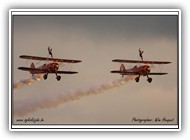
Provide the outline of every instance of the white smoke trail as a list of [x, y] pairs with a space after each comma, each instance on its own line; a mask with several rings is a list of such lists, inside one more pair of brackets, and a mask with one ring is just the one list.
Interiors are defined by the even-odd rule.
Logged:
[[107, 90], [113, 89], [114, 88], [119, 87], [125, 84], [134, 79], [134, 76], [129, 76], [124, 78], [112, 81], [113, 82], [102, 83], [98, 85], [94, 86], [88, 87], [85, 89], [83, 88], [75, 90], [71, 90], [67, 92], [63, 93], [56, 94], [52, 94], [52, 98], [51, 96], [46, 97], [46, 99], [43, 95], [43, 99], [38, 98], [34, 100], [32, 100], [16, 101], [14, 104], [14, 115], [19, 116], [27, 115], [28, 113], [33, 112], [39, 109], [48, 108], [52, 108], [64, 103], [67, 102], [79, 99], [84, 96], [99, 94]]
[[43, 75], [39, 74], [35, 74], [30, 78], [17, 81], [19, 82], [14, 82], [13, 87], [14, 89], [18, 89], [21, 88], [26, 85], [30, 85], [37, 81], [41, 80], [43, 77]]

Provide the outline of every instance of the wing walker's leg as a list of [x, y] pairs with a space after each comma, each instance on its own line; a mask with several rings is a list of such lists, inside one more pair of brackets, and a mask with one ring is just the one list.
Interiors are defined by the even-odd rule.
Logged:
[[142, 61], [143, 61], [143, 55], [142, 55], [144, 51], [141, 50], [141, 48], [139, 48], [139, 55]]
[[51, 54], [51, 58], [53, 58], [52, 49], [49, 45], [48, 50], [50, 56]]
[[141, 59], [143, 62], [143, 57], [141, 53]]
[[53, 58], [52, 52], [50, 52], [51, 57]]

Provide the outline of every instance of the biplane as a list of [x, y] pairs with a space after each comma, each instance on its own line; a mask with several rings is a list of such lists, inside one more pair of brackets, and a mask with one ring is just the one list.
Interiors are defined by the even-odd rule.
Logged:
[[[51, 58], [42, 57], [34, 56], [25, 55], [21, 55], [20, 58], [25, 59], [33, 60], [46, 61], [48, 62], [48, 63], [46, 63], [38, 67], [35, 67], [34, 63], [31, 63], [30, 67], [18, 67], [19, 70], [28, 71], [32, 74], [44, 74], [43, 76], [44, 80], [46, 80], [48, 76], [48, 74], [50, 74], [54, 73], [56, 76], [56, 78], [59, 82], [61, 78], [61, 76], [57, 74], [75, 74], [79, 72], [71, 71], [59, 71], [60, 65], [60, 63], [78, 63], [83, 61], [79, 60], [63, 59], [53, 58], [52, 53], [52, 49], [49, 48], [51, 47], [48, 48], [49, 54], [51, 54]], [[48, 61], [52, 61], [50, 62], [49, 63]]]
[[[172, 62], [162, 61], [151, 61], [135, 60], [127, 60], [119, 59], [115, 59], [113, 60], [111, 61], [113, 62], [117, 62], [122, 63], [120, 67], [120, 70], [114, 70], [110, 72], [113, 73], [117, 73], [122, 75], [122, 77], [125, 75], [137, 75], [137, 77], [135, 79], [136, 82], [139, 82], [140, 78], [140, 76], [147, 76], [147, 80], [150, 84], [152, 82], [152, 78], [148, 76], [151, 75], [165, 75], [169, 73], [155, 72], [151, 72], [151, 68], [150, 64], [160, 64], [158, 65], [168, 64]], [[125, 67], [123, 63], [135, 63], [139, 65], [140, 66], [135, 65], [134, 67], [127, 69]], [[145, 65], [140, 65], [140, 64], [144, 64]]]

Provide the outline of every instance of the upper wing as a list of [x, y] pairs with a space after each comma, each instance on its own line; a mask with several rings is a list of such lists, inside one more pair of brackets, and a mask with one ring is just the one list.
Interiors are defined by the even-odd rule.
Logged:
[[78, 63], [83, 61], [80, 60], [75, 60], [65, 59], [51, 58], [41, 57], [35, 56], [21, 55], [20, 58], [27, 59], [37, 60], [50, 61], [60, 62], [71, 63]]
[[[113, 70], [115, 71], [111, 71], [111, 73], [118, 73], [124, 75], [139, 75], [141, 73], [135, 72], [131, 72], [121, 71], [117, 71]], [[167, 73], [150, 73], [147, 75], [165, 75], [169, 73]]]
[[115, 59], [111, 61], [115, 62], [128, 63], [139, 63], [152, 64], [168, 64], [172, 62], [162, 61], [146, 61], [132, 60], [125, 60], [119, 59]]

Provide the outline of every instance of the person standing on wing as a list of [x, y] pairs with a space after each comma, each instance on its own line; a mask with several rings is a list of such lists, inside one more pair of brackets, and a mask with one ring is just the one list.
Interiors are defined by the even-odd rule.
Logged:
[[49, 54], [49, 56], [50, 54], [53, 59], [52, 50], [52, 49], [49, 45], [48, 50]]
[[144, 51], [142, 51], [139, 47], [139, 57], [140, 55], [142, 62], [143, 60], [143, 56], [142, 55]]

